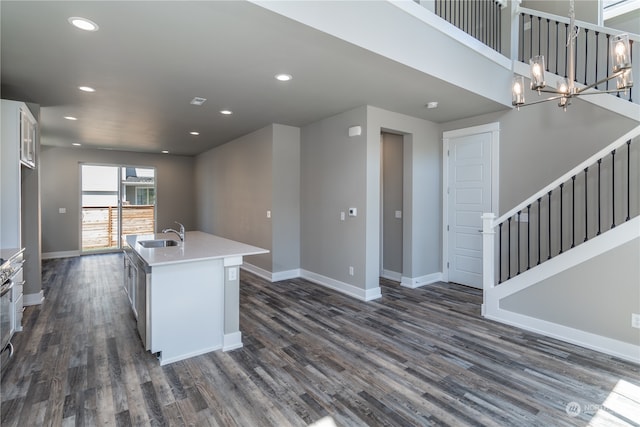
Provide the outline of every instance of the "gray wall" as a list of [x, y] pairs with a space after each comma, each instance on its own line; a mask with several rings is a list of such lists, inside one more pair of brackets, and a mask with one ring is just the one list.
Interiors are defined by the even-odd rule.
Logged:
[[[403, 186], [403, 278], [413, 279], [441, 272], [442, 258], [442, 178], [442, 137], [437, 124], [421, 119], [404, 115], [373, 107], [367, 107], [368, 115], [367, 129], [373, 146], [380, 147], [379, 136], [381, 131], [389, 131], [403, 134], [404, 179]], [[379, 199], [374, 199], [376, 216], [374, 220], [375, 227], [379, 228]], [[377, 239], [371, 242], [370, 252], [376, 251], [374, 256], [378, 257], [379, 242]], [[379, 192], [379, 174], [369, 179]], [[371, 159], [375, 164], [371, 169], [380, 168], [380, 150], [377, 159]], [[377, 259], [374, 268], [380, 263]], [[377, 155], [372, 148], [373, 156]]]
[[[42, 253], [80, 251], [80, 163], [124, 165], [156, 168], [157, 204], [157, 231], [167, 227], [174, 227], [174, 220], [184, 224], [187, 230], [195, 230], [194, 158], [179, 156], [74, 148], [62, 148], [42, 145], [41, 152]], [[67, 208], [67, 214], [58, 213], [59, 208]]]
[[[268, 249], [271, 253], [246, 257], [248, 263], [273, 273], [300, 268], [300, 129], [295, 127], [273, 124], [208, 151], [198, 156], [196, 162], [197, 216], [198, 227], [203, 231]], [[267, 218], [267, 211], [271, 211], [271, 218]]]
[[281, 272], [300, 268], [300, 235], [301, 231], [300, 206], [300, 128], [281, 125], [273, 125], [273, 179], [272, 184], [273, 188], [272, 211], [273, 251], [272, 255], [273, 261], [272, 272]]
[[395, 218], [395, 211], [403, 211], [403, 136], [384, 132], [382, 136], [382, 219], [382, 234], [383, 270], [402, 274], [402, 218]]
[[640, 329], [631, 328], [631, 313], [640, 313], [640, 270], [638, 263], [640, 239], [636, 239], [599, 256], [589, 261], [564, 271], [536, 285], [508, 297], [500, 302], [501, 308], [588, 332], [637, 345], [640, 341]]
[[[360, 107], [306, 126], [301, 132], [301, 268], [363, 289], [380, 286], [376, 283], [366, 287], [366, 242], [367, 238], [366, 221], [372, 211], [366, 209], [367, 197], [367, 107]], [[345, 221], [340, 221], [340, 212], [347, 212], [350, 207], [356, 207], [359, 214], [355, 217], [347, 216]], [[348, 127], [362, 125], [363, 135], [348, 137]], [[379, 130], [374, 135], [378, 148], [380, 144]], [[349, 266], [354, 267], [354, 276], [349, 275]], [[379, 201], [376, 206], [376, 217], [379, 217]], [[374, 268], [379, 275], [377, 258]], [[379, 177], [379, 157], [376, 166]], [[376, 184], [379, 193], [379, 180]]]
[[[273, 133], [272, 126], [268, 126], [199, 155], [196, 160], [197, 218], [198, 227], [203, 231], [270, 250], [272, 249], [272, 221], [266, 217], [267, 211], [272, 209], [272, 183], [273, 177], [272, 154], [272, 143]], [[247, 257], [245, 261], [270, 272], [272, 268], [272, 253]]]

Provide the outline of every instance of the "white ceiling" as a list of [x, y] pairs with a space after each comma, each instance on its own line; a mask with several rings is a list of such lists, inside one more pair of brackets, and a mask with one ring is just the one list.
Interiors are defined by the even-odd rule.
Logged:
[[[501, 105], [363, 49], [244, 1], [77, 1], [4, 1], [0, 3], [1, 25], [1, 69], [2, 97], [37, 103], [41, 106], [41, 142], [46, 145], [69, 146], [74, 142], [86, 147], [152, 152], [168, 150], [173, 154], [194, 155], [272, 123], [278, 123], [300, 127], [326, 117], [366, 104], [437, 122], [443, 122], [503, 109]], [[101, 28], [96, 32], [84, 32], [73, 27], [66, 21], [71, 15], [92, 19]], [[274, 75], [281, 72], [292, 74], [293, 80], [286, 83], [275, 81]], [[195, 96], [208, 98], [202, 107], [190, 105], [189, 101]], [[440, 100], [439, 109], [429, 110], [424, 105], [431, 100]], [[96, 93], [83, 93], [76, 88], [81, 85], [93, 86]], [[224, 108], [234, 110], [233, 116], [222, 116], [218, 111]], [[78, 117], [77, 121], [64, 120], [68, 115]], [[200, 131], [200, 136], [188, 135], [191, 130]]]

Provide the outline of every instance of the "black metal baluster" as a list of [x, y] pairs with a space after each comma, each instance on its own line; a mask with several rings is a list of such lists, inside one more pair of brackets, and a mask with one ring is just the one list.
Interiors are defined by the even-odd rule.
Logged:
[[559, 74], [558, 71], [558, 55], [559, 49], [558, 45], [559, 41], [559, 27], [558, 29], [559, 22], [555, 20], [555, 34], [556, 38], [555, 47], [555, 70], [554, 74]]
[[601, 167], [602, 159], [599, 159], [597, 163], [598, 163], [598, 180], [597, 178], [598, 189], [597, 194], [598, 192], [598, 198], [597, 203], [598, 207], [597, 212], [598, 212], [597, 231], [596, 235], [600, 235], [601, 233]]
[[[634, 40], [629, 39], [630, 47], [630, 63], [633, 64], [633, 46]], [[632, 99], [632, 88], [629, 88], [629, 102], [633, 102]]]
[[585, 28], [585, 59], [584, 78], [584, 84], [587, 85], [587, 75], [588, 55], [588, 33], [589, 29]]
[[615, 157], [616, 151], [615, 149], [611, 152], [612, 158], [612, 224], [611, 228], [614, 228], [616, 226], [615, 221]]
[[564, 183], [560, 184], [560, 221], [559, 225], [560, 235], [560, 247], [559, 254], [563, 253], [563, 191]]
[[[610, 46], [609, 47], [610, 40], [610, 34], [606, 34], [607, 43], [606, 41], [607, 50], [606, 59], [607, 57], [606, 64], [606, 76], [609, 77], [609, 66]], [[606, 81], [606, 86], [605, 90], [609, 90], [609, 80]]]
[[572, 178], [572, 241], [571, 248], [575, 247], [575, 227], [576, 223], [575, 218], [575, 182], [576, 178], [575, 174]]
[[498, 252], [499, 256], [498, 269], [499, 269], [498, 274], [498, 284], [499, 284], [503, 281], [501, 280], [502, 274], [502, 231], [503, 223], [499, 223], [499, 247]]
[[541, 17], [538, 17], [538, 55], [541, 55], [541, 31]]
[[[564, 53], [565, 60], [564, 73], [564, 77], [567, 78], [568, 74], [568, 48], [567, 44], [565, 42], [565, 55]], [[568, 35], [569, 31], [568, 30], [568, 25], [570, 24], [565, 23], [565, 40], [568, 40]]]
[[538, 259], [537, 264], [538, 266], [541, 262], [541, 205], [542, 197], [541, 197], [537, 199], [538, 205], [538, 214], [537, 223], [538, 221], [537, 228], [537, 241]]
[[530, 57], [533, 57], [533, 15], [529, 15], [530, 17]]
[[519, 60], [524, 63], [524, 29], [525, 19], [524, 14], [520, 14], [521, 21], [520, 30], [520, 53], [519, 51], [520, 56]]
[[508, 241], [507, 247], [508, 257], [508, 279], [512, 278], [511, 277], [511, 251], [510, 247], [511, 241], [511, 224], [512, 218], [511, 216], [508, 220], [508, 231], [507, 235]]
[[520, 210], [517, 214], [517, 275], [519, 275], [521, 271], [520, 262], [520, 245], [521, 247], [520, 238], [521, 212]]
[[[546, 19], [547, 25], [547, 38], [546, 36], [547, 44], [546, 51], [545, 56], [546, 54], [547, 58], [550, 58], [550, 19], [548, 18]], [[551, 61], [547, 61], [546, 68], [547, 71], [549, 71], [549, 62]]]
[[584, 170], [584, 192], [585, 220], [585, 232], [584, 241], [585, 243], [588, 239], [588, 199], [587, 201], [588, 195], [588, 168], [587, 166]]
[[626, 221], [630, 221], [630, 148], [631, 140], [628, 140], [626, 144], [627, 144], [627, 214]]
[[527, 207], [527, 270], [531, 269], [530, 268], [530, 244], [531, 246], [530, 237], [530, 211], [531, 205], [530, 203]]
[[551, 199], [552, 191], [549, 191], [548, 194], [548, 251], [548, 256], [547, 260], [551, 258]]
[[[595, 55], [595, 82], [599, 81], [598, 80], [598, 72], [599, 52], [598, 54], [599, 48], [599, 33], [597, 30], [595, 33], [595, 42], [596, 40], [595, 46], [596, 44]], [[594, 89], [598, 89], [598, 85], [596, 85]]]

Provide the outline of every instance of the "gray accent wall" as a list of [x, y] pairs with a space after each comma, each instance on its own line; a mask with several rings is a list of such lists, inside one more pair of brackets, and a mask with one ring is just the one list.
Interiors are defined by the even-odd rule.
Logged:
[[640, 329], [631, 327], [631, 313], [640, 313], [640, 268], [638, 264], [638, 258], [640, 251], [640, 239], [636, 239], [572, 268], [566, 270], [550, 278], [503, 299], [500, 303], [501, 308], [536, 318], [636, 345], [640, 344]]
[[[194, 158], [161, 154], [150, 154], [118, 151], [42, 146], [40, 159], [41, 171], [42, 241], [42, 253], [73, 252], [80, 251], [81, 204], [80, 175], [80, 163], [156, 167], [157, 202], [156, 231], [169, 227], [175, 227], [174, 221], [182, 222], [187, 230], [195, 230], [194, 189]], [[66, 208], [67, 213], [63, 214], [58, 213], [58, 208]]]
[[[196, 204], [198, 228], [203, 231], [267, 249], [271, 253], [245, 257], [246, 262], [272, 273], [298, 269], [300, 264], [299, 246], [300, 238], [300, 193], [299, 189], [300, 175], [300, 129], [295, 127], [273, 124], [236, 139], [197, 156], [195, 177], [197, 198]], [[269, 210], [271, 217], [266, 217]]]
[[[379, 259], [375, 260], [375, 283], [372, 277], [367, 277], [367, 219], [371, 212], [367, 207], [367, 179], [368, 157], [367, 108], [363, 106], [306, 126], [301, 131], [301, 267], [305, 270], [364, 289], [378, 287]], [[362, 135], [349, 137], [348, 129], [353, 126], [362, 126]], [[346, 216], [343, 222], [340, 216], [342, 212], [348, 213], [349, 208], [357, 208], [357, 217]], [[380, 136], [379, 129], [373, 136], [379, 152]], [[379, 223], [376, 223], [375, 236], [371, 236], [378, 246]], [[379, 177], [379, 153], [378, 160], [369, 167], [376, 168]], [[379, 216], [379, 198], [375, 205], [376, 220]], [[376, 183], [376, 193], [379, 193], [379, 179]], [[349, 273], [349, 267], [353, 267], [353, 277]], [[378, 259], [379, 247], [375, 252]]]

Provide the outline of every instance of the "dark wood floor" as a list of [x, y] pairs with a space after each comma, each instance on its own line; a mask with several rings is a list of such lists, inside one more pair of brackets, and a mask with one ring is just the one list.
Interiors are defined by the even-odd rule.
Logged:
[[[25, 310], [25, 331], [15, 336], [16, 356], [7, 365], [1, 384], [1, 426], [90, 425], [304, 426], [325, 418], [338, 426], [497, 425], [503, 426], [640, 425], [640, 367], [608, 356], [482, 319], [479, 315], [481, 292], [465, 287], [441, 283], [412, 291], [383, 280], [381, 300], [364, 303], [299, 279], [272, 284], [243, 272], [241, 278], [241, 327], [245, 347], [228, 353], [216, 352], [160, 367], [154, 357], [142, 350], [122, 286], [122, 257], [116, 254], [44, 261], [43, 269], [46, 303]], [[580, 405], [575, 418], [568, 415], [566, 409], [572, 401]], [[189, 284], [177, 284], [176, 292], [184, 292]]]

